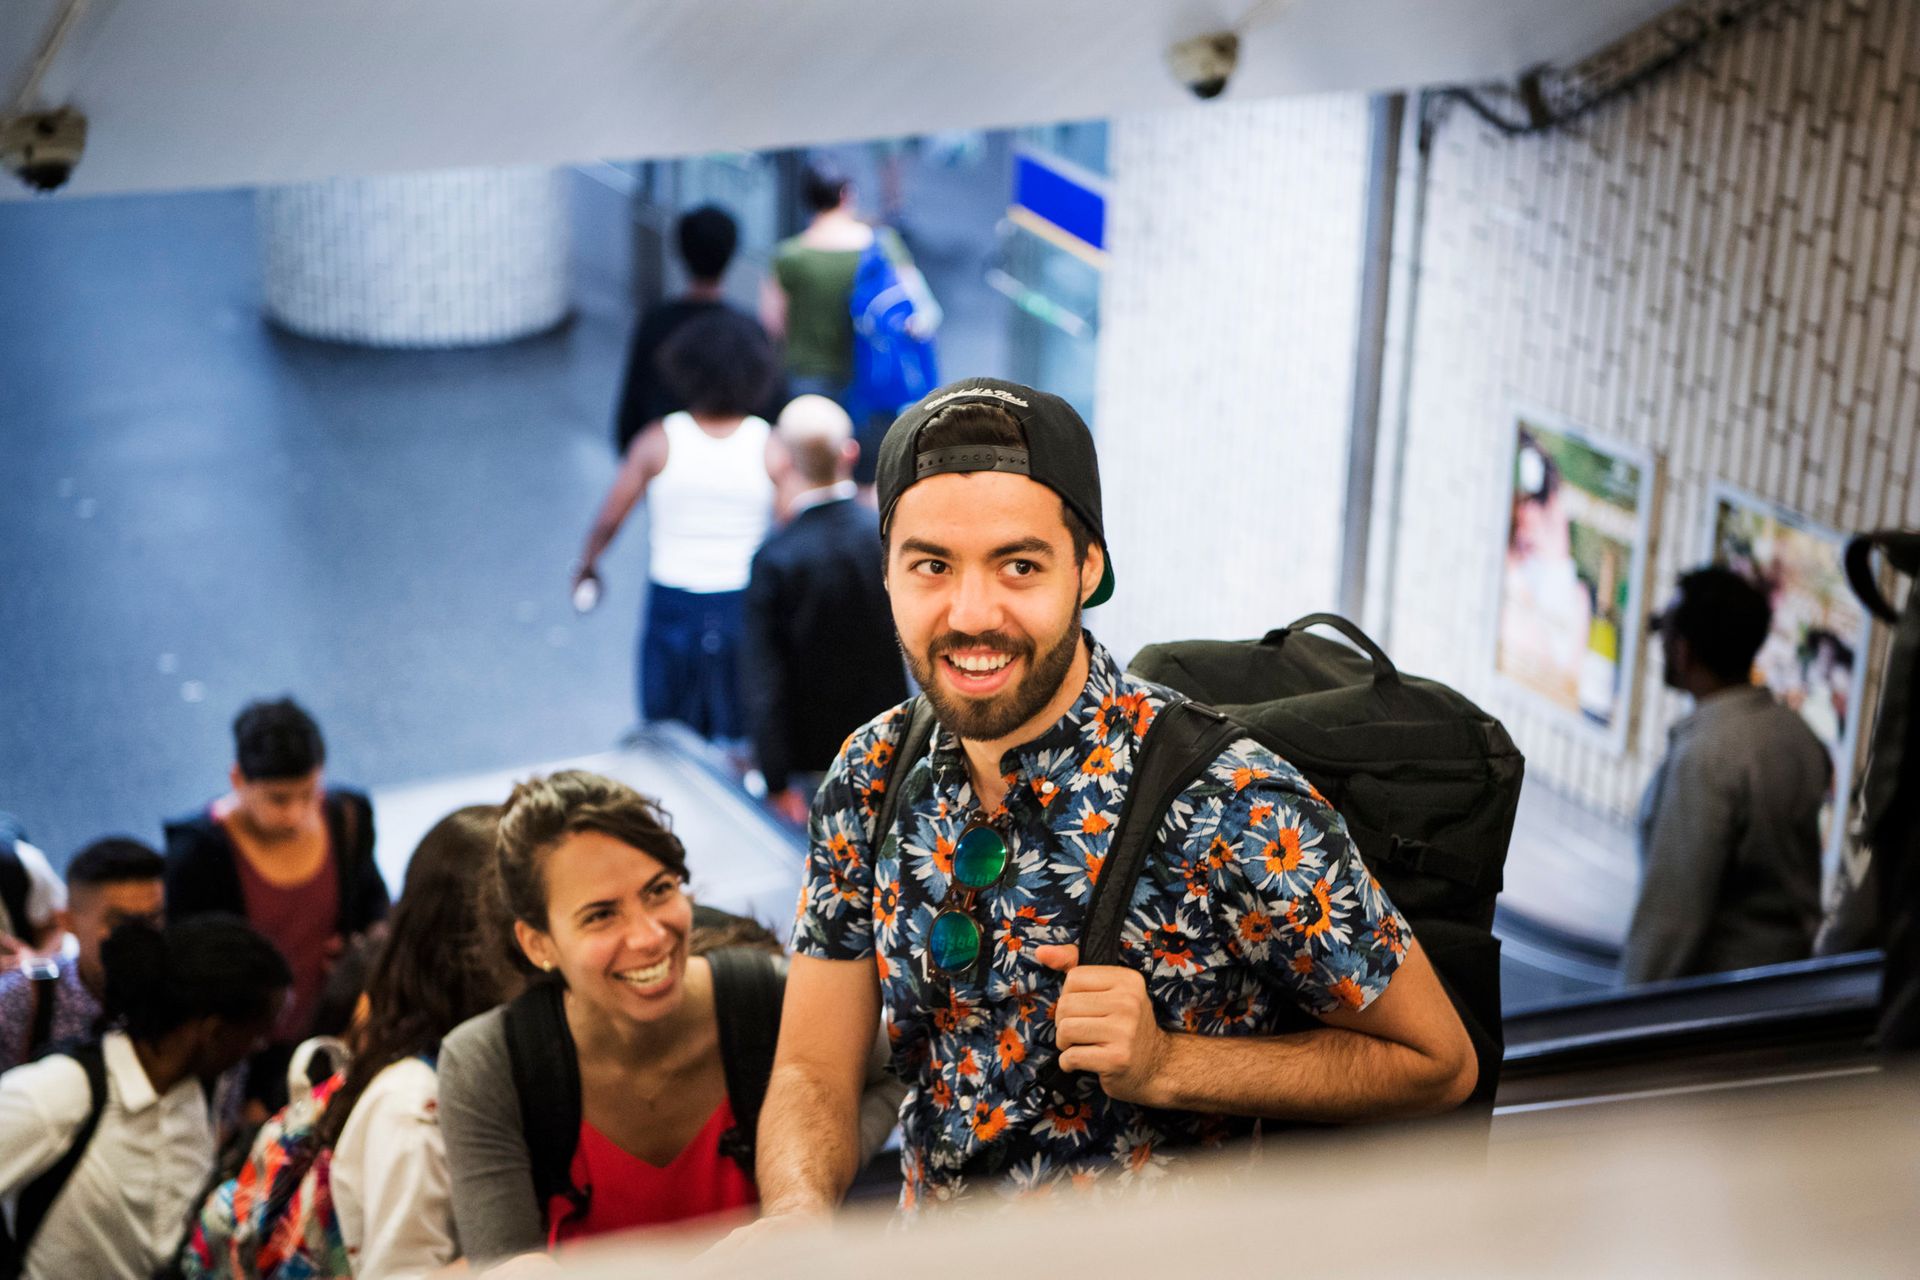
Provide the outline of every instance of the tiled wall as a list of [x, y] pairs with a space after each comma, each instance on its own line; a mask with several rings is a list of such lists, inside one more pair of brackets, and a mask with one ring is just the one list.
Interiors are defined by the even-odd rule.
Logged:
[[545, 169], [471, 170], [336, 180], [261, 190], [256, 201], [267, 312], [276, 322], [306, 336], [378, 347], [456, 347], [508, 341], [549, 328], [568, 310], [568, 220], [564, 174]]
[[1390, 601], [1396, 655], [1406, 666], [1451, 680], [1503, 717], [1528, 755], [1530, 774], [1615, 817], [1628, 816], [1685, 700], [1661, 689], [1654, 657], [1643, 648], [1635, 717], [1625, 751], [1617, 754], [1550, 719], [1491, 681], [1488, 619], [1494, 611], [1505, 506], [1504, 460], [1516, 405], [1538, 406], [1661, 458], [1649, 596], [1663, 596], [1679, 572], [1707, 558], [1703, 518], [1712, 483], [1721, 479], [1844, 531], [1920, 520], [1920, 334], [1920, 6], [1909, 0], [1821, 0], [1775, 6], [1688, 66], [1560, 133], [1510, 140], [1458, 110], [1441, 123], [1432, 157], [1409, 399], [1405, 495], [1397, 530], [1376, 529], [1375, 539], [1397, 538], [1398, 572]]
[[1246, 105], [1219, 103], [1114, 121], [1111, 128], [1110, 266], [1104, 282], [1095, 421], [1118, 585], [1113, 600], [1089, 617], [1090, 627], [1123, 658], [1148, 641], [1198, 636], [1255, 636], [1336, 600], [1360, 264], [1367, 121], [1365, 100], [1343, 96]]

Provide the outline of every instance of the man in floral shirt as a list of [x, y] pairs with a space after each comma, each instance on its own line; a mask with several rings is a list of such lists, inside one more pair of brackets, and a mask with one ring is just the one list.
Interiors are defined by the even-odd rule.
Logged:
[[[882, 1014], [908, 1095], [902, 1109], [906, 1209], [986, 1186], [1017, 1192], [1063, 1180], [1150, 1178], [1180, 1149], [1213, 1145], [1250, 1130], [1253, 1118], [1348, 1120], [1445, 1110], [1472, 1092], [1476, 1066], [1466, 1034], [1406, 923], [1361, 863], [1340, 818], [1294, 768], [1248, 738], [1232, 742], [1170, 809], [1129, 906], [1118, 966], [1079, 966], [1077, 943], [1127, 793], [1136, 747], [1171, 694], [1128, 675], [1081, 626], [1080, 611], [1112, 592], [1091, 434], [1063, 400], [1019, 385], [977, 378], [935, 392], [896, 421], [882, 446], [878, 482], [889, 593], [903, 649], [939, 721], [929, 752], [887, 779], [905, 708], [889, 712], [852, 734], [816, 798], [781, 1043], [759, 1131], [758, 1181], [769, 1219], [830, 1210], [853, 1177], [862, 1052]], [[893, 832], [871, 829], [886, 786], [900, 788]], [[984, 880], [971, 864], [979, 848], [995, 852]], [[1314, 1030], [1295, 1031], [1301, 1009], [1319, 1019]]]

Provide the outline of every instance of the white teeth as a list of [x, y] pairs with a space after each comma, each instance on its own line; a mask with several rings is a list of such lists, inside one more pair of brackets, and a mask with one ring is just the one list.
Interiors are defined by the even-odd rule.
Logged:
[[1013, 658], [1009, 654], [997, 654], [982, 656], [951, 654], [947, 658], [953, 665], [962, 670], [975, 673], [986, 673], [1000, 670], [1009, 664]]
[[646, 968], [634, 969], [614, 974], [618, 979], [630, 985], [641, 987], [656, 985], [667, 977], [671, 968], [670, 957]]

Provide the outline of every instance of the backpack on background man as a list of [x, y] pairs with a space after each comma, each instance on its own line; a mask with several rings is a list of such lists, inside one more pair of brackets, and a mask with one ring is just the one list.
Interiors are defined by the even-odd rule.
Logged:
[[80, 1064], [86, 1075], [89, 1093], [89, 1108], [62, 1157], [19, 1191], [11, 1224], [0, 1214], [0, 1280], [18, 1280], [34, 1240], [46, 1216], [82, 1160], [102, 1118], [110, 1094], [102, 1045], [96, 1040], [75, 1047], [56, 1049]]
[[[1912, 782], [1920, 764], [1920, 710], [1914, 703], [1920, 688], [1920, 531], [1883, 530], [1858, 536], [1848, 544], [1844, 558], [1851, 586], [1870, 613], [1895, 629], [1887, 658], [1878, 710], [1868, 743], [1869, 764], [1861, 788], [1861, 833], [1870, 853], [1869, 872], [1876, 891], [1877, 931], [1884, 953], [1878, 1041], [1883, 1052], [1910, 1054], [1920, 1050], [1920, 790]], [[1871, 563], [1875, 550], [1909, 583], [1903, 608], [1897, 610], [1885, 599]]]
[[853, 376], [848, 398], [856, 410], [856, 421], [863, 415], [890, 418], [940, 384], [933, 338], [943, 314], [897, 232], [887, 227], [876, 227], [872, 244], [864, 251], [858, 263], [849, 302], [853, 326]]
[[293, 1099], [261, 1127], [237, 1176], [216, 1185], [206, 1197], [179, 1255], [179, 1271], [188, 1280], [350, 1280], [353, 1272], [333, 1201], [329, 1173], [333, 1151], [321, 1144], [317, 1127], [328, 1103], [345, 1078], [343, 1070], [316, 1087], [304, 1088], [309, 1054], [333, 1048], [321, 1038], [303, 1043], [288, 1070]]

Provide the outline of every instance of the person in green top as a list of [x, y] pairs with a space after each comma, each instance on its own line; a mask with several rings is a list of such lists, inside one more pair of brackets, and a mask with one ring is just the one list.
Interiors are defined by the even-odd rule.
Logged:
[[806, 229], [776, 246], [772, 275], [764, 282], [761, 320], [771, 336], [785, 342], [785, 364], [794, 394], [822, 394], [844, 403], [852, 375], [853, 343], [850, 300], [860, 259], [876, 238], [874, 228], [859, 219], [854, 208], [852, 184], [843, 174], [816, 163], [806, 171], [802, 193], [813, 215]]

